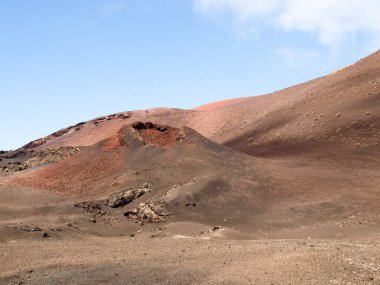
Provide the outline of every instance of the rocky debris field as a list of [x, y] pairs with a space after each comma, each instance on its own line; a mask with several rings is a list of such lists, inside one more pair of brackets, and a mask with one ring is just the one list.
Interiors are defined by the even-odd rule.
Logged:
[[162, 206], [162, 205], [157, 202], [153, 203], [140, 203], [135, 209], [127, 211], [124, 214], [127, 218], [133, 222], [138, 223], [142, 225], [145, 223], [159, 223], [165, 221], [165, 217], [166, 217], [170, 215]]
[[119, 119], [124, 120], [128, 119], [132, 116], [130, 112], [124, 112], [126, 113], [111, 114], [111, 115], [99, 117], [95, 119], [85, 122], [81, 122], [67, 128], [62, 129], [46, 137], [35, 140], [27, 144], [20, 149], [30, 150], [34, 149], [43, 145], [50, 141], [63, 136], [67, 134], [80, 131], [87, 126], [92, 125], [99, 126], [103, 121], [107, 121]]
[[25, 162], [22, 164], [29, 168], [37, 166], [48, 163], [57, 162], [63, 160], [72, 156], [83, 150], [86, 147], [59, 147], [61, 148], [52, 149], [48, 149], [40, 151], [38, 151], [36, 155]]
[[86, 202], [82, 202], [74, 203], [74, 207], [82, 208], [83, 209], [88, 213], [90, 214], [103, 215], [109, 214], [109, 211], [107, 211], [103, 210], [103, 208], [104, 204], [100, 202], [96, 201], [88, 201]]
[[63, 160], [72, 156], [76, 154], [84, 149], [84, 147], [60, 147], [55, 149], [35, 150], [21, 149], [14, 151], [0, 151], [0, 172], [16, 172], [39, 166], [45, 164], [56, 162]]
[[[95, 223], [98, 217], [112, 214], [110, 213], [111, 209], [123, 208], [141, 197], [146, 193], [152, 191], [153, 187], [152, 183], [145, 183], [142, 185], [118, 191], [112, 193], [105, 199], [97, 201], [90, 201], [74, 203], [74, 207], [80, 208], [86, 211], [89, 216], [91, 216], [91, 220]], [[162, 203], [157, 200], [153, 201], [150, 201], [146, 203], [140, 203], [132, 209], [124, 212], [124, 216], [129, 220], [141, 226], [147, 224], [164, 222], [166, 217], [170, 216], [170, 213], [164, 209]]]

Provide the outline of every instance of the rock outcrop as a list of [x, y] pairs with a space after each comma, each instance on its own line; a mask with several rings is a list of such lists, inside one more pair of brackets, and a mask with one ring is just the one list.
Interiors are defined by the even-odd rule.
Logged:
[[125, 216], [132, 221], [136, 223], [144, 224], [145, 223], [157, 223], [165, 221], [165, 217], [169, 216], [169, 213], [165, 210], [163, 208], [160, 204], [156, 203], [141, 203], [133, 210], [128, 211], [124, 213], [124, 217]]
[[149, 183], [145, 183], [144, 185], [136, 187], [131, 189], [127, 189], [113, 193], [109, 196], [106, 202], [107, 205], [113, 208], [116, 208], [124, 206], [134, 201], [152, 189], [152, 185]]

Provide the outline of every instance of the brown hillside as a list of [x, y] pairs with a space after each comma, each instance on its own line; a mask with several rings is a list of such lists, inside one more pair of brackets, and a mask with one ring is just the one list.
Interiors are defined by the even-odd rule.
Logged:
[[13, 174], [1, 179], [1, 183], [49, 190], [91, 200], [103, 199], [111, 193], [144, 185], [153, 185], [151, 190], [126, 207], [132, 216], [139, 213], [132, 210], [137, 204], [159, 202], [170, 215], [165, 217], [170, 222], [192, 222], [210, 225], [220, 224], [231, 229], [236, 228], [253, 235], [264, 229], [268, 232], [285, 234], [288, 229], [293, 234], [306, 228], [319, 236], [334, 236], [344, 223], [353, 228], [346, 235], [360, 232], [355, 229], [364, 223], [376, 227], [379, 217], [379, 195], [378, 191], [380, 163], [379, 149], [380, 105], [380, 53], [376, 53], [353, 65], [331, 75], [264, 96], [242, 98], [205, 105], [192, 110], [158, 109], [131, 112], [104, 117], [62, 130], [48, 137], [27, 145], [26, 151], [66, 146], [90, 146], [77, 154], [57, 163]]
[[139, 121], [150, 121], [161, 124], [172, 125], [176, 127], [189, 126], [208, 138], [236, 149], [257, 156], [266, 156], [312, 154], [311, 148], [321, 154], [328, 154], [328, 150], [341, 151], [345, 153], [354, 153], [360, 148], [367, 152], [378, 151], [380, 92], [380, 51], [353, 65], [327, 76], [264, 96], [249, 97], [213, 103], [190, 110], [170, 109], [155, 109], [143, 111], [137, 111], [103, 117], [84, 123], [78, 128], [73, 127], [50, 136], [37, 143], [33, 143], [27, 147], [37, 145], [41, 148], [47, 148], [65, 146], [88, 146], [100, 141], [114, 134], [121, 126]]

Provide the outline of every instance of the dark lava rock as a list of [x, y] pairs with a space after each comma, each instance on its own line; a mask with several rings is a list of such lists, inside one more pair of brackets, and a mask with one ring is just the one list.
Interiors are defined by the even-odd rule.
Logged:
[[109, 213], [105, 211], [102, 208], [102, 202], [96, 201], [87, 201], [85, 202], [75, 203], [74, 206], [75, 207], [81, 208], [85, 210], [87, 212], [93, 214], [105, 215]]
[[148, 183], [145, 183], [144, 185], [136, 187], [136, 188], [121, 190], [123, 191], [116, 192], [110, 195], [106, 203], [109, 207], [116, 208], [121, 207], [126, 205], [137, 199], [152, 189], [152, 185]]
[[222, 227], [220, 226], [214, 226], [212, 229], [212, 231], [216, 231], [222, 229]]

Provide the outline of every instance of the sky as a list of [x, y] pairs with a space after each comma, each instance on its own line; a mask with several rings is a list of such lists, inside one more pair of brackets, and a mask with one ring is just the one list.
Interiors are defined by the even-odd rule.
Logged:
[[68, 0], [62, 1], [40, 0], [0, 0], [0, 149], [15, 149], [34, 139], [45, 136], [57, 130], [98, 116], [125, 111], [158, 107], [192, 108], [210, 102], [224, 99], [265, 94], [330, 73], [335, 70], [353, 63], [380, 48], [380, 0], [168, 0]]

